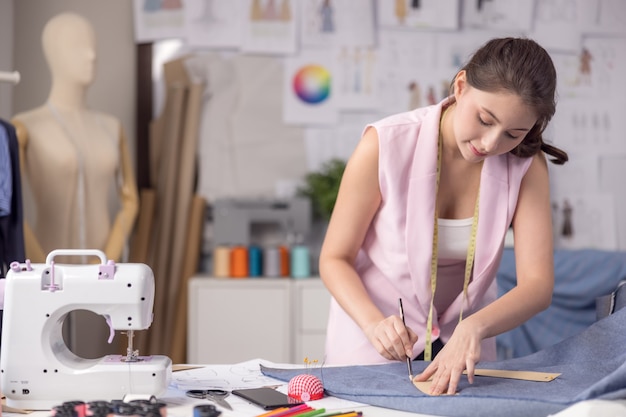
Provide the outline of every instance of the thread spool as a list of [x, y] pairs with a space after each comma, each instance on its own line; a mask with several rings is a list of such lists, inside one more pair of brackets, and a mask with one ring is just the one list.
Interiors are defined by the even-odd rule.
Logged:
[[244, 246], [236, 246], [231, 249], [230, 260], [230, 276], [236, 278], [242, 278], [247, 277], [249, 273], [248, 258], [248, 249]]
[[193, 417], [218, 417], [221, 413], [214, 405], [210, 404], [202, 404], [200, 405], [196, 405], [193, 410]]
[[260, 247], [252, 245], [248, 249], [249, 274], [250, 277], [260, 277], [262, 274], [262, 252]]
[[290, 260], [289, 249], [285, 246], [279, 246], [278, 249], [279, 253], [280, 265], [280, 277], [290, 277]]
[[87, 402], [87, 415], [95, 417], [109, 417], [114, 415], [113, 405], [109, 401], [101, 400], [96, 400]]
[[216, 277], [228, 277], [230, 274], [230, 248], [227, 246], [219, 246], [214, 249], [213, 256], [213, 275]]
[[280, 255], [278, 247], [269, 247], [264, 249], [263, 264], [263, 275], [266, 277], [280, 277]]
[[167, 404], [163, 402], [158, 401], [152, 396], [153, 399], [139, 399], [128, 401], [129, 404], [135, 406], [138, 415], [145, 416], [149, 415], [154, 416], [167, 417]]
[[79, 417], [85, 417], [87, 413], [87, 406], [85, 402], [80, 400], [75, 400], [77, 401], [67, 401], [63, 402], [61, 406], [66, 408], [67, 409], [72, 409], [76, 412], [76, 416]]
[[114, 414], [117, 416], [122, 416], [120, 417], [129, 416], [134, 416], [137, 414], [137, 410], [136, 406], [129, 403], [123, 403], [115, 405]]
[[291, 248], [291, 266], [290, 270], [292, 278], [306, 278], [310, 277], [310, 260], [308, 247], [300, 245], [298, 245]]

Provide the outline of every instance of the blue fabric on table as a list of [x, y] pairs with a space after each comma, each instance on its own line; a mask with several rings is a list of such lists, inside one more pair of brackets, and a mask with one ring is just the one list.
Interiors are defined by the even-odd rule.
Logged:
[[[434, 397], [423, 394], [409, 381], [405, 362], [379, 365], [332, 367], [317, 369], [283, 369], [260, 367], [263, 374], [285, 381], [300, 373], [313, 373], [322, 379], [326, 392], [336, 397], [388, 408], [435, 415], [473, 417], [505, 414], [509, 417], [528, 416], [546, 416], [564, 409], [577, 402], [592, 399], [617, 399], [626, 398], [626, 344], [623, 339], [626, 332], [626, 307], [597, 322], [582, 332], [546, 349], [524, 357], [479, 364], [477, 368], [535, 371], [562, 374], [552, 382], [538, 382], [476, 376], [474, 384], [468, 384], [466, 377], [461, 378], [458, 395]], [[418, 375], [426, 366], [426, 362], [416, 361], [413, 366], [414, 373]]]
[[[596, 298], [613, 292], [621, 280], [626, 279], [626, 252], [585, 249], [578, 250], [560, 249], [554, 251], [554, 261], [555, 283], [551, 306], [515, 329], [497, 336], [499, 359], [525, 356], [550, 346], [582, 331], [596, 321]], [[497, 275], [497, 280], [499, 296], [506, 293], [516, 285], [516, 267], [513, 249], [505, 249]]]

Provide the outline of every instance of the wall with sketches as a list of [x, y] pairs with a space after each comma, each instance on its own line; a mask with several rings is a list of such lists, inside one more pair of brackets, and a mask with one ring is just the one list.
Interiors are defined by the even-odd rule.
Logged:
[[449, 83], [471, 52], [490, 38], [507, 35], [532, 37], [546, 47], [555, 61], [559, 77], [559, 106], [546, 137], [571, 155], [571, 162], [552, 170], [556, 246], [626, 250], [626, 196], [623, 183], [626, 173], [626, 40], [626, 2], [619, 0], [242, 0], [221, 1], [211, 0], [134, 0], [136, 41], [177, 40], [184, 51], [193, 51], [208, 83], [200, 149], [204, 168], [200, 175], [200, 191], [210, 200], [226, 196], [266, 196], [288, 194], [306, 171], [317, 169], [331, 157], [348, 158], [365, 124], [388, 114], [440, 101], [447, 93]]

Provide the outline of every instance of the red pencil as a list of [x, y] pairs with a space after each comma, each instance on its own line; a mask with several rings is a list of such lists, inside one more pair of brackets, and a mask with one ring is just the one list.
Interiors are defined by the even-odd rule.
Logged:
[[286, 411], [275, 416], [273, 417], [292, 417], [312, 410], [314, 409], [306, 404], [303, 404], [295, 407], [293, 407]]

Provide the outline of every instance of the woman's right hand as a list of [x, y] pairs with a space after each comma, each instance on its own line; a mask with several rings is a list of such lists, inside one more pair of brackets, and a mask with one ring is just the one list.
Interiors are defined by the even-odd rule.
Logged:
[[413, 345], [417, 342], [418, 337], [410, 328], [405, 326], [401, 318], [398, 316], [393, 315], [382, 320], [371, 324], [364, 331], [370, 341], [377, 351], [386, 359], [404, 361], [407, 356], [412, 359], [413, 354], [412, 351]]

